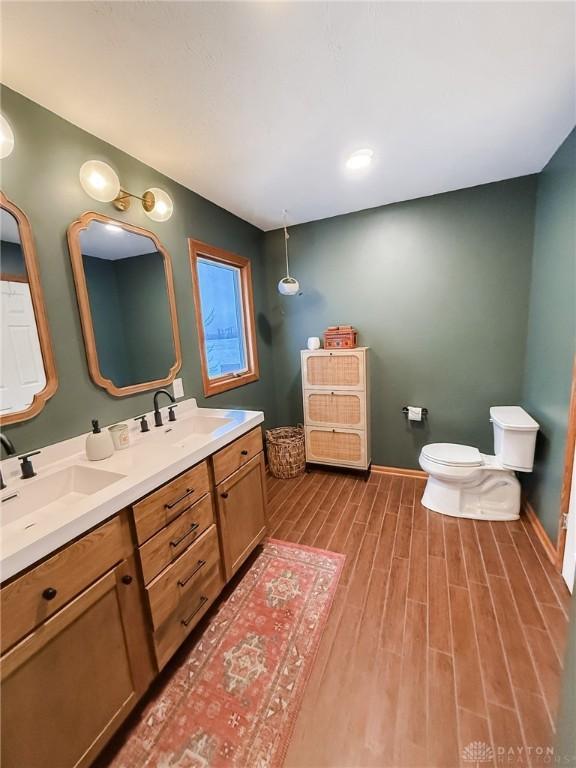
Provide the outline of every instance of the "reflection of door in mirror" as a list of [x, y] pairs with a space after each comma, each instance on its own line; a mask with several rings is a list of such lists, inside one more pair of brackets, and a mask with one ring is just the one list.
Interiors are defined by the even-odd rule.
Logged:
[[30, 418], [42, 408], [44, 402], [57, 389], [50, 342], [45, 321], [42, 299], [29, 224], [24, 214], [2, 196], [0, 212], [0, 318], [1, 357], [0, 362], [0, 418], [4, 424]]
[[115, 395], [122, 395], [158, 386], [172, 380], [180, 365], [171, 273], [168, 256], [152, 233], [107, 219], [97, 214], [85, 214], [81, 221], [73, 224], [68, 233], [91, 374], [96, 382]]

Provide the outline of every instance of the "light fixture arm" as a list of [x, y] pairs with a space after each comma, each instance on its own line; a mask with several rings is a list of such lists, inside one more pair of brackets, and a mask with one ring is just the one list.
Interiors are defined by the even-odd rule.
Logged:
[[131, 197], [141, 201], [143, 207], [146, 212], [149, 212], [153, 210], [155, 203], [154, 193], [146, 191], [143, 196], [139, 196], [120, 188], [120, 192], [114, 200], [113, 203], [117, 210], [125, 211], [130, 207]]

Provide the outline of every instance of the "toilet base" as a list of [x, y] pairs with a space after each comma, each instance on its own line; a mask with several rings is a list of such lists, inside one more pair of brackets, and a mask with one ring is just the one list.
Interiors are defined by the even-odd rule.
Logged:
[[494, 521], [510, 521], [520, 518], [521, 493], [520, 484], [514, 473], [510, 471], [486, 471], [480, 480], [471, 484], [453, 483], [429, 476], [421, 502], [424, 507], [439, 513], [455, 517]]

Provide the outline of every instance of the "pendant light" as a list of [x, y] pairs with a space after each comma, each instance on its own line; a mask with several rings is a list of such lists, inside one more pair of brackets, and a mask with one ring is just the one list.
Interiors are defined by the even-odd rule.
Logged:
[[289, 275], [288, 243], [289, 235], [287, 231], [287, 212], [285, 209], [283, 212], [284, 227], [283, 225], [284, 233], [285, 248], [286, 270], [286, 276], [279, 281], [278, 286], [278, 290], [280, 294], [290, 296], [297, 294], [300, 289], [299, 282], [294, 278]]

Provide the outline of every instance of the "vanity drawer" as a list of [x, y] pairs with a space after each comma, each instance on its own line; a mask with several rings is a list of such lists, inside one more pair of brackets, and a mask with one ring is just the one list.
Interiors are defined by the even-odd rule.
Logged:
[[204, 574], [196, 589], [189, 593], [180, 602], [177, 608], [154, 634], [154, 643], [158, 668], [162, 669], [185, 639], [199, 622], [220, 593], [224, 585], [224, 581], [218, 563]]
[[188, 605], [192, 595], [200, 591], [206, 578], [215, 572], [220, 573], [220, 555], [216, 525], [212, 525], [201, 537], [186, 550], [178, 560], [171, 565], [146, 587], [154, 629], [158, 629], [179, 606], [183, 600]]
[[206, 461], [204, 461], [180, 475], [132, 506], [138, 541], [140, 545], [162, 528], [171, 522], [209, 491], [209, 480]]
[[2, 653], [56, 612], [123, 559], [131, 554], [132, 548], [127, 513], [123, 512], [71, 544], [0, 589], [2, 628], [0, 644]]
[[214, 523], [214, 516], [212, 496], [209, 494], [183, 512], [171, 523], [160, 531], [140, 547], [140, 555], [143, 574], [146, 585], [180, 556], [208, 527]]
[[261, 430], [259, 427], [239, 438], [230, 445], [215, 453], [212, 458], [214, 470], [215, 484], [217, 485], [263, 450], [262, 435]]

